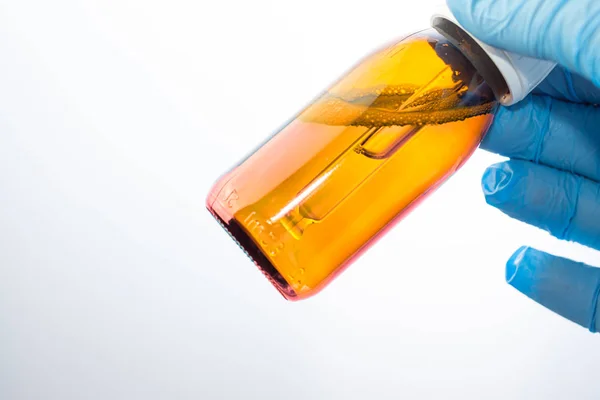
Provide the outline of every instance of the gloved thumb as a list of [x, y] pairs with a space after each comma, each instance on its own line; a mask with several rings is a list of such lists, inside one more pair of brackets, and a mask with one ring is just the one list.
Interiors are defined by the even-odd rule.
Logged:
[[490, 45], [527, 56], [554, 61], [593, 82], [596, 86], [600, 86], [600, 1], [595, 0], [447, 0], [449, 6], [458, 21], [472, 34], [480, 40]]
[[566, 259], [550, 255], [528, 247], [523, 247], [516, 252], [506, 264], [506, 279], [509, 284], [538, 303], [566, 318], [587, 328], [594, 333], [600, 329], [600, 306], [599, 302], [600, 286], [600, 269]]

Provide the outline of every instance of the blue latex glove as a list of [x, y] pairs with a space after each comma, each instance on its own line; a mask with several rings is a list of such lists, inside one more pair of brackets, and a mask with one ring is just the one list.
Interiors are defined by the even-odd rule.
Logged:
[[[575, 241], [600, 250], [600, 108], [594, 104], [600, 104], [600, 0], [448, 0], [449, 5], [459, 22], [479, 39], [497, 47], [526, 55], [555, 61], [560, 64], [532, 95], [515, 106], [500, 110], [481, 148], [509, 157], [510, 161], [491, 166], [484, 174], [482, 185], [488, 203], [512, 217], [546, 230], [560, 239]], [[600, 329], [600, 269], [524, 247], [519, 249], [506, 264], [506, 280], [518, 290], [544, 306], [594, 332]]]

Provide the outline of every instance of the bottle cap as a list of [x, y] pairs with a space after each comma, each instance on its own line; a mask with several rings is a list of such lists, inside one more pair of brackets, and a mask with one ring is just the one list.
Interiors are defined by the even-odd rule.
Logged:
[[454, 24], [475, 40], [495, 64], [505, 80], [509, 90], [509, 94], [498, 100], [504, 105], [509, 106], [517, 103], [522, 100], [538, 85], [542, 82], [555, 67], [556, 63], [549, 61], [523, 56], [516, 53], [510, 52], [485, 44], [478, 39], [461, 26], [446, 4], [437, 7], [431, 19], [433, 26], [435, 19], [440, 18], [446, 19]]

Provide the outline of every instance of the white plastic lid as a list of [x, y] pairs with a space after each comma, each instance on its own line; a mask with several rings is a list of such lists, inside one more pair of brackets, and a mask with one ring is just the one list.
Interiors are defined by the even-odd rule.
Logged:
[[555, 67], [556, 63], [524, 56], [496, 48], [488, 45], [480, 41], [460, 25], [446, 4], [437, 7], [436, 12], [431, 16], [432, 23], [435, 18], [443, 18], [455, 24], [463, 30], [477, 42], [488, 55], [495, 64], [507, 83], [509, 91], [509, 95], [499, 100], [502, 104], [507, 106], [515, 104], [522, 100], [538, 85], [542, 82]]

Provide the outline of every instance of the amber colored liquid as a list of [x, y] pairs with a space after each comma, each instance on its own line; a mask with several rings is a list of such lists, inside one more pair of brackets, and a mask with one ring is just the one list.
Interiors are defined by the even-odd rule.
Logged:
[[317, 293], [399, 218], [453, 174], [468, 158], [478, 145], [490, 124], [496, 103], [490, 90], [480, 76], [456, 49], [435, 33], [428, 32], [413, 35], [370, 56], [339, 81], [260, 148], [216, 183], [206, 200], [208, 208], [288, 300], [302, 299]]

